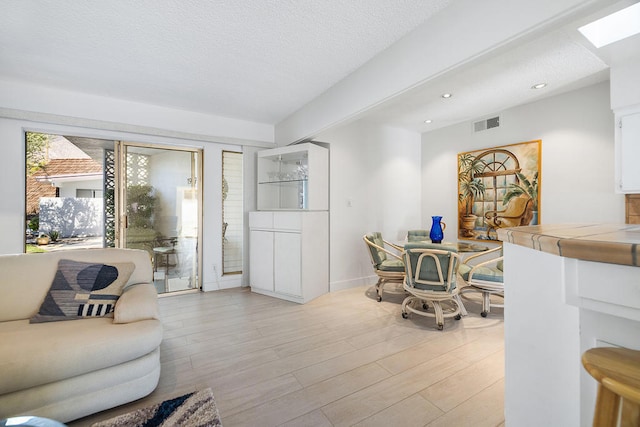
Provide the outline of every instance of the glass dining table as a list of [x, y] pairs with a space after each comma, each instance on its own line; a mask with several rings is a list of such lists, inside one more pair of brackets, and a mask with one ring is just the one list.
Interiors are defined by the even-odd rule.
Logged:
[[491, 249], [487, 246], [474, 243], [466, 242], [457, 242], [458, 251], [461, 252], [483, 252], [488, 250]]
[[[450, 242], [444, 241], [438, 244], [457, 247], [459, 253], [482, 252], [486, 251], [491, 248], [487, 246], [475, 243], [459, 241], [455, 242]], [[402, 241], [395, 242], [395, 244], [403, 248], [408, 241], [404, 240]], [[425, 243], [431, 243], [431, 240], [424, 240]], [[419, 241], [413, 241], [416, 242], [421, 242]]]

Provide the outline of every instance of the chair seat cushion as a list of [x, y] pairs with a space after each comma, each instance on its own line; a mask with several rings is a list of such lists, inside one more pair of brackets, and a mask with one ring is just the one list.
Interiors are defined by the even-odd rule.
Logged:
[[156, 247], [152, 249], [155, 253], [162, 254], [171, 254], [175, 253], [175, 248], [173, 247]]
[[[477, 280], [493, 282], [499, 283], [503, 282], [503, 271], [496, 267], [482, 266], [474, 271], [472, 277], [473, 280]], [[458, 271], [459, 273], [465, 281], [469, 282], [469, 276], [472, 266], [465, 264], [460, 264]]]
[[404, 272], [405, 269], [404, 264], [401, 260], [395, 259], [386, 259], [378, 265], [378, 269], [384, 271], [395, 271]]
[[[417, 289], [425, 291], [446, 292], [446, 287], [441, 285], [434, 285], [418, 283], [415, 283], [415, 284], [414, 288]], [[456, 284], [454, 283], [451, 288], [452, 292], [456, 287]]]

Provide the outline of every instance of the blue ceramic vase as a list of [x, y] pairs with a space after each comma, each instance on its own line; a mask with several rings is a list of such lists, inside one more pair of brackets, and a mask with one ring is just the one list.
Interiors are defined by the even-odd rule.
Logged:
[[432, 226], [430, 232], [430, 238], [433, 243], [441, 243], [444, 236], [443, 232], [446, 228], [446, 224], [441, 221], [442, 217], [440, 216], [432, 216]]

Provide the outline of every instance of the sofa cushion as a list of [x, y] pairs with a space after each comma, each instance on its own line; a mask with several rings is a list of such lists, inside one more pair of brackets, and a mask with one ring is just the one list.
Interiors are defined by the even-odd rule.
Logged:
[[92, 318], [75, 322], [53, 322], [30, 324], [28, 320], [0, 322], [0, 340], [4, 349], [0, 354], [0, 394], [12, 392], [73, 377], [124, 363], [150, 353], [160, 345], [162, 338], [162, 326], [160, 320], [147, 320], [125, 324], [114, 324], [111, 318]]
[[30, 319], [30, 323], [35, 323], [86, 318], [91, 317], [113, 317], [113, 311], [116, 302], [135, 267], [134, 263], [114, 263], [106, 264], [60, 259], [58, 263], [58, 267], [51, 285], [37, 314]]

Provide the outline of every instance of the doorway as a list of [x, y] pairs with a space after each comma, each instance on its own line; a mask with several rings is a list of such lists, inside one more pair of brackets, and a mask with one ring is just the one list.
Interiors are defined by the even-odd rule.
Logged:
[[120, 164], [121, 200], [119, 212], [119, 241], [122, 247], [141, 249], [148, 251], [153, 261], [154, 271], [154, 282], [159, 294], [200, 288], [199, 266], [200, 262], [199, 250], [201, 207], [201, 150], [186, 149], [175, 147], [161, 147], [124, 142], [120, 142], [117, 149]]

